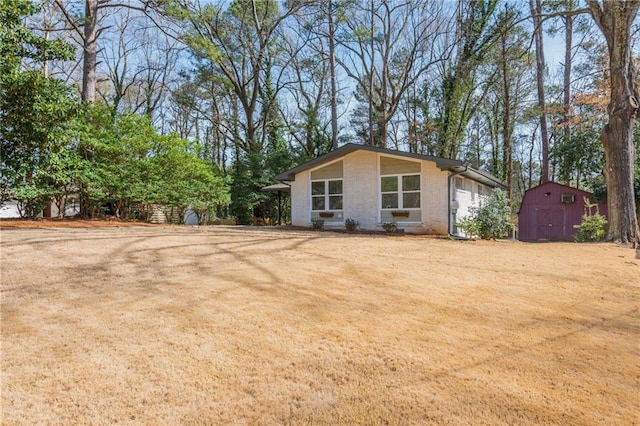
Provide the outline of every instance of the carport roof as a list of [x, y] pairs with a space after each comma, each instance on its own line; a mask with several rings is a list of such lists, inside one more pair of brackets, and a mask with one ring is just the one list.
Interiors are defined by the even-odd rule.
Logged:
[[262, 191], [271, 192], [290, 192], [290, 185], [289, 185], [282, 183], [276, 183], [278, 184], [273, 184], [262, 188]]
[[296, 174], [319, 166], [323, 164], [345, 156], [350, 153], [361, 150], [427, 161], [432, 161], [442, 170], [447, 170], [470, 178], [492, 187], [498, 187], [506, 190], [506, 185], [491, 173], [475, 168], [464, 162], [457, 160], [448, 159], [396, 150], [392, 150], [373, 146], [349, 143], [326, 154], [306, 162], [298, 166], [276, 175], [275, 179], [281, 181], [295, 181]]

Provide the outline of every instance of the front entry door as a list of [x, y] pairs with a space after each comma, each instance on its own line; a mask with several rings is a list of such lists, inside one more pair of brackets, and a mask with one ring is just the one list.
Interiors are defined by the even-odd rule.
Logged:
[[537, 211], [537, 217], [536, 221], [537, 227], [537, 240], [560, 241], [565, 239], [564, 210], [542, 209]]

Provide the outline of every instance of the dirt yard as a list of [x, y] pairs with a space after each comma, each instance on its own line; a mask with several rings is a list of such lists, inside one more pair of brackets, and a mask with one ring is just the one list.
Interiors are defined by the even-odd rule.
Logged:
[[632, 250], [608, 244], [526, 244], [515, 242], [463, 242], [411, 236], [356, 235], [240, 227], [117, 226], [99, 229], [87, 224], [75, 228], [5, 229], [1, 231], [1, 421], [3, 425], [71, 424], [300, 425], [463, 425], [627, 425], [640, 424], [640, 265]]

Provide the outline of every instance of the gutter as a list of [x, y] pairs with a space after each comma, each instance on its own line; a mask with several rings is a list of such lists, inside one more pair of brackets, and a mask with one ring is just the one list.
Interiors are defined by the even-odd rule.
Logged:
[[451, 233], [451, 204], [453, 200], [451, 200], [451, 183], [453, 178], [468, 171], [469, 167], [469, 163], [464, 163], [464, 170], [455, 172], [448, 177], [448, 192], [447, 196], [448, 202], [448, 229], [447, 231], [449, 236], [453, 238], [460, 238], [460, 237]]

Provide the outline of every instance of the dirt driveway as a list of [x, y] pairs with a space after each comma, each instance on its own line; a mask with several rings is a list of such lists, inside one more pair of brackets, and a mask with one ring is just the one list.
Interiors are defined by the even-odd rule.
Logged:
[[353, 425], [491, 424], [622, 425], [640, 424], [640, 262], [631, 250], [608, 244], [526, 244], [515, 242], [459, 242], [421, 237], [356, 235], [226, 227], [160, 227], [1, 230], [1, 423], [5, 425], [78, 424]]

